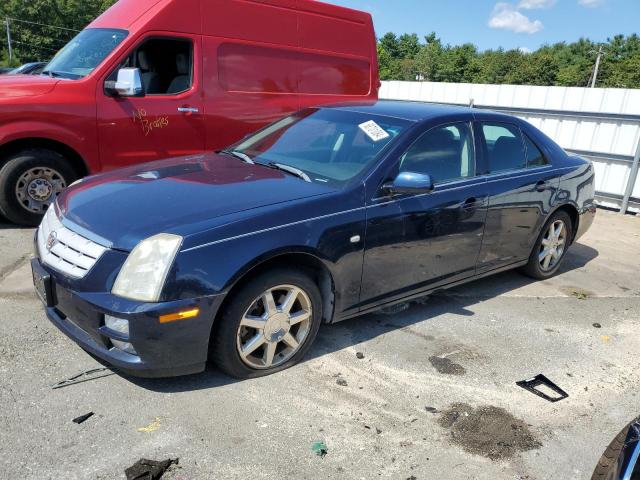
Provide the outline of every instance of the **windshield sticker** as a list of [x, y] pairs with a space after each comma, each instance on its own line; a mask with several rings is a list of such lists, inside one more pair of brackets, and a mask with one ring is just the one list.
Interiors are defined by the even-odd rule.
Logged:
[[388, 133], [374, 121], [370, 119], [370, 121], [360, 124], [359, 127], [372, 141], [377, 142], [386, 139], [390, 137], [389, 133]]

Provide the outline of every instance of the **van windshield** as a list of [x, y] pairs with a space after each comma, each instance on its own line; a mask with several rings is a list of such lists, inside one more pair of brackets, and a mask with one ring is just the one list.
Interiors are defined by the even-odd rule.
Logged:
[[254, 163], [289, 171], [294, 170], [300, 176], [308, 181], [323, 183], [339, 188], [345, 185], [371, 166], [379, 157], [387, 145], [391, 144], [412, 122], [399, 119], [345, 110], [312, 108], [304, 110], [277, 122], [242, 141], [224, 152], [234, 154]]
[[128, 35], [128, 31], [115, 29], [85, 29], [60, 50], [45, 68], [42, 74], [52, 76], [73, 79], [83, 78], [91, 73]]

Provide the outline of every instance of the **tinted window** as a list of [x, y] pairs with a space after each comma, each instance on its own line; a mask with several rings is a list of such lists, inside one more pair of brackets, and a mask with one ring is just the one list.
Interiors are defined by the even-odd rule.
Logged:
[[526, 134], [524, 136], [526, 148], [527, 158], [527, 166], [529, 167], [544, 166], [548, 163], [545, 157], [541, 151]]
[[382, 150], [412, 123], [407, 121], [362, 113], [328, 109], [308, 109], [285, 118], [258, 132], [229, 149], [245, 154], [256, 163], [267, 164], [275, 163], [294, 167], [306, 173], [312, 181], [337, 186], [343, 185], [375, 162]]
[[423, 135], [417, 142], [413, 144], [403, 157], [400, 166], [400, 172], [412, 172], [430, 174], [436, 184], [456, 179], [470, 177], [475, 175], [475, 166], [473, 146], [473, 139], [469, 125], [465, 123], [460, 123], [452, 125], [433, 129]]
[[486, 144], [486, 154], [489, 165], [489, 172], [493, 173], [510, 170], [526, 168], [527, 164], [525, 154], [524, 146], [519, 128], [515, 126], [506, 124], [490, 124], [484, 123], [482, 129]]

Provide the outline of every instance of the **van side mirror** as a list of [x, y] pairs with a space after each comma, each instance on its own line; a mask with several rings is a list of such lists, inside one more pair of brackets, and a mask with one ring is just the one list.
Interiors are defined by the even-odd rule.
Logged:
[[118, 72], [116, 82], [106, 82], [105, 89], [108, 93], [114, 96], [125, 97], [140, 97], [144, 95], [141, 72], [138, 68], [121, 68]]
[[401, 194], [421, 194], [434, 192], [434, 183], [431, 175], [412, 172], [401, 172], [393, 181], [383, 185], [383, 189], [388, 195]]

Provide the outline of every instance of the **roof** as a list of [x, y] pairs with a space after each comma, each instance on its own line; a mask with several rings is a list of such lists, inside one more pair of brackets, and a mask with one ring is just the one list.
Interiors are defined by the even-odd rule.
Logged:
[[467, 107], [452, 106], [419, 102], [388, 100], [381, 100], [373, 102], [368, 102], [346, 103], [327, 106], [327, 108], [384, 116], [399, 118], [416, 122], [443, 116], [460, 115], [474, 113], [478, 111]]

